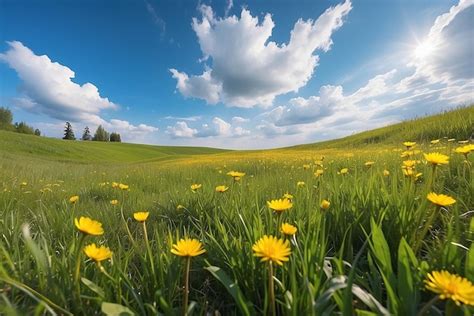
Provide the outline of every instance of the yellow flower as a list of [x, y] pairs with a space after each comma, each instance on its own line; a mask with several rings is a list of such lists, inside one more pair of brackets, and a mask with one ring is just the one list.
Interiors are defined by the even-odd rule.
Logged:
[[216, 192], [222, 193], [226, 192], [229, 188], [224, 185], [219, 185], [221, 186], [217, 186], [215, 189]]
[[324, 172], [324, 170], [323, 169], [319, 169], [313, 174], [317, 177], [321, 176]]
[[118, 205], [118, 200], [114, 199], [115, 200], [111, 200], [110, 203], [110, 204], [116, 206], [114, 205]]
[[139, 222], [143, 222], [146, 221], [149, 215], [149, 212], [143, 211], [139, 212], [135, 212], [133, 215], [134, 219]]
[[289, 209], [292, 208], [293, 204], [292, 203], [289, 199], [283, 198], [285, 199], [280, 199], [268, 201], [267, 202], [268, 207], [273, 210], [277, 212], [281, 212]]
[[386, 177], [390, 175], [390, 171], [385, 169], [384, 171], [383, 169], [383, 175]]
[[119, 187], [119, 183], [115, 182], [112, 182], [111, 186], [112, 184], [112, 188], [118, 188]]
[[75, 195], [76, 196], [72, 196], [69, 198], [69, 202], [72, 204], [76, 204], [79, 200], [79, 196]]
[[230, 176], [236, 181], [239, 181], [244, 175], [245, 177], [245, 173], [236, 171], [231, 171], [226, 174]]
[[325, 210], [329, 209], [330, 205], [330, 202], [328, 200], [324, 199], [323, 199], [320, 205], [321, 208]]
[[291, 235], [289, 236], [296, 234], [298, 228], [288, 223], [283, 223], [280, 230], [283, 234], [287, 235]]
[[443, 271], [433, 271], [427, 275], [425, 282], [426, 288], [431, 291], [438, 294], [441, 299], [449, 299], [455, 302], [458, 306], [462, 303], [468, 305], [474, 306], [474, 286], [471, 281], [456, 274], [452, 274], [447, 271], [441, 270]]
[[408, 148], [406, 149], [409, 149], [417, 144], [416, 143], [416, 142], [407, 141], [402, 144]]
[[21, 182], [20, 185], [21, 186], [23, 187], [28, 185], [27, 182]]
[[433, 165], [437, 165], [448, 164], [449, 162], [449, 157], [445, 155], [438, 153], [435, 152], [435, 153], [424, 154], [424, 156], [427, 161]]
[[206, 250], [202, 248], [202, 243], [200, 242], [196, 239], [184, 238], [186, 239], [180, 239], [177, 243], [172, 246], [171, 252], [176, 255], [179, 256], [188, 257], [192, 257], [200, 255], [206, 252]]
[[90, 244], [84, 247], [84, 252], [87, 256], [88, 257], [98, 263], [104, 260], [110, 259], [112, 257], [112, 253], [108, 247], [104, 246], [97, 247], [95, 243]]
[[75, 218], [75, 225], [77, 229], [86, 234], [93, 235], [101, 235], [105, 232], [104, 231], [102, 227], [102, 223], [99, 222], [91, 219], [92, 218], [86, 217], [82, 217], [82, 215], [79, 219]]
[[437, 194], [432, 192], [427, 195], [427, 199], [434, 204], [440, 206], [448, 206], [453, 204], [457, 201], [453, 198], [447, 195], [441, 194]]
[[288, 240], [279, 239], [275, 238], [277, 237], [265, 235], [255, 243], [252, 248], [254, 252], [254, 256], [261, 257], [261, 262], [269, 261], [273, 263], [274, 262], [279, 265], [283, 265], [283, 261], [284, 262], [288, 261], [291, 251]]
[[129, 190], [129, 185], [124, 184], [120, 183], [118, 186], [119, 189], [122, 190]]
[[437, 144], [440, 142], [440, 139], [435, 139], [437, 140], [433, 140], [430, 142], [432, 145]]
[[186, 208], [182, 205], [181, 204], [177, 205], [177, 210], [185, 209]]
[[305, 182], [301, 181], [298, 181], [297, 184], [298, 187], [304, 187], [305, 186]]
[[376, 162], [372, 161], [367, 161], [367, 163], [366, 161], [364, 165], [367, 167], [370, 167]]
[[341, 175], [347, 174], [349, 170], [347, 169], [349, 168], [342, 168], [339, 172], [339, 174], [343, 174]]
[[284, 199], [287, 199], [291, 201], [294, 197], [293, 195], [289, 193], [285, 193], [283, 196]]
[[310, 169], [310, 165], [308, 164], [304, 164], [303, 167], [304, 170]]
[[416, 160], [406, 160], [404, 161], [403, 162], [403, 167], [408, 168], [414, 168], [416, 163]]
[[463, 155], [466, 157], [466, 160], [468, 155], [471, 151], [474, 151], [474, 145], [470, 144], [471, 145], [467, 145], [455, 148], [455, 152]]
[[202, 187], [202, 184], [193, 184], [191, 185], [191, 189], [194, 193], [195, 192]]

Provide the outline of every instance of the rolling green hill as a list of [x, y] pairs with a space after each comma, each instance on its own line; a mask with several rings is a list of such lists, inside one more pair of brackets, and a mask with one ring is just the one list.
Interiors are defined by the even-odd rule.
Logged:
[[132, 162], [157, 160], [194, 155], [213, 154], [227, 152], [225, 150], [210, 148], [198, 147], [157, 146], [123, 143], [88, 142], [78, 141], [69, 141], [58, 139], [28, 135], [5, 131], [0, 131], [0, 157], [11, 158], [17, 156], [60, 161], [91, 162]]

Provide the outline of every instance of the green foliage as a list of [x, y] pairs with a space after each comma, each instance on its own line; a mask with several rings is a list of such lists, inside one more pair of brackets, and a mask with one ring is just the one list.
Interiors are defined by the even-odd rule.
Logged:
[[112, 132], [110, 135], [110, 142], [121, 142], [121, 137], [119, 133]]
[[110, 137], [109, 138], [109, 133], [101, 126], [103, 125], [99, 125], [96, 130], [92, 139], [94, 141], [108, 142]]
[[10, 109], [4, 107], [0, 107], [0, 129], [3, 130], [13, 130], [13, 115]]
[[28, 125], [24, 122], [18, 122], [20, 123], [15, 123], [14, 127], [16, 132], [24, 134], [31, 134], [31, 135], [35, 134], [35, 130], [30, 126]]
[[41, 131], [39, 129], [35, 129], [34, 134], [36, 136], [41, 136]]
[[92, 138], [89, 127], [87, 125], [84, 129], [83, 136], [82, 134], [81, 140], [86, 141], [91, 141], [92, 139]]
[[73, 131], [72, 126], [70, 123], [71, 122], [66, 122], [65, 125], [64, 134], [63, 139], [66, 140], [75, 140], [75, 136]]

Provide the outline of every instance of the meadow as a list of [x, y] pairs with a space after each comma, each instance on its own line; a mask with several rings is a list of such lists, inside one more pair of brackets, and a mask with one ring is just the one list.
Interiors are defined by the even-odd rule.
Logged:
[[472, 315], [474, 311], [474, 149], [469, 140], [474, 131], [474, 105], [435, 116], [414, 120], [332, 141], [266, 151], [241, 151], [64, 141], [0, 131], [0, 313], [8, 315], [32, 314], [88, 315], [272, 315]]

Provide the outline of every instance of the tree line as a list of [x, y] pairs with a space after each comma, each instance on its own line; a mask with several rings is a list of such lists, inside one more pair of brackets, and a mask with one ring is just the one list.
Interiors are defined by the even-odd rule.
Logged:
[[41, 136], [41, 131], [38, 129], [28, 125], [26, 122], [17, 122], [13, 123], [13, 115], [10, 109], [4, 107], [0, 107], [0, 130], [4, 130], [16, 132], [26, 134], [30, 134], [34, 135]]

